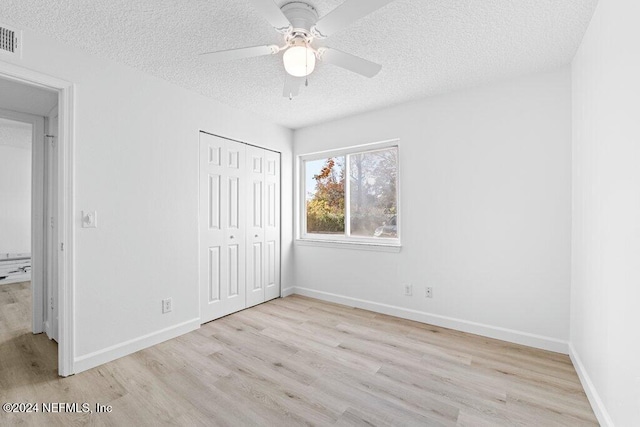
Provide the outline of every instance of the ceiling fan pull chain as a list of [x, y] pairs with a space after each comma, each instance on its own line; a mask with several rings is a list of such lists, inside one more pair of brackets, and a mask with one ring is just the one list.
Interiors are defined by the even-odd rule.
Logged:
[[[305, 78], [305, 87], [308, 87], [308, 74], [309, 76], [308, 67], [308, 55], [305, 55], [305, 69], [306, 73]], [[309, 40], [307, 39], [305, 39], [305, 45], [307, 49], [310, 49], [309, 44]]]

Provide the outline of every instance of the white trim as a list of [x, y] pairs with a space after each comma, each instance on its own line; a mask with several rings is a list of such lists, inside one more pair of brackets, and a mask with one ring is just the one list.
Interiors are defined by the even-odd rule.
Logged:
[[200, 327], [200, 317], [198, 317], [167, 328], [144, 335], [79, 357], [75, 358], [74, 362], [75, 374], [92, 368], [117, 359], [177, 337], [195, 330]]
[[[345, 233], [326, 234], [318, 233], [307, 233], [301, 230], [300, 236], [296, 240], [317, 241], [325, 241], [337, 243], [343, 242], [347, 243], [364, 244], [370, 244], [376, 246], [401, 246], [400, 238], [381, 238], [375, 237], [347, 236], [347, 233], [350, 233], [350, 227], [348, 223], [345, 219]], [[345, 205], [345, 218], [346, 218], [350, 218], [350, 212]], [[306, 222], [306, 218], [302, 217], [302, 222]], [[396, 219], [397, 223], [399, 223], [399, 219]], [[345, 195], [349, 192], [346, 190]]]
[[202, 280], [201, 271], [201, 233], [200, 208], [201, 210], [200, 193], [200, 176], [202, 168], [201, 167], [200, 141], [201, 137], [202, 129], [199, 129], [197, 133], [197, 138], [195, 138], [195, 143], [196, 147], [195, 152], [195, 162], [197, 165], [197, 179], [198, 183], [197, 192], [197, 202], [195, 214], [197, 221], [197, 245], [196, 249], [197, 259], [197, 286], [198, 308], [198, 319], [200, 326], [202, 323], [202, 310], [201, 287]]
[[289, 287], [281, 290], [281, 297], [284, 298], [294, 294], [295, 294], [296, 287]]
[[58, 106], [57, 104], [44, 116], [49, 118], [53, 117], [56, 117], [58, 114]]
[[[315, 242], [328, 241], [335, 244], [343, 242], [357, 245], [362, 244], [370, 244], [375, 247], [387, 246], [395, 248], [401, 247], [401, 227], [402, 219], [400, 177], [401, 173], [400, 164], [400, 139], [396, 138], [377, 142], [357, 145], [344, 148], [339, 148], [304, 154], [300, 154], [296, 156], [294, 188], [295, 218], [294, 216], [295, 238], [299, 241], [308, 241]], [[381, 239], [373, 237], [351, 236], [349, 219], [350, 215], [350, 186], [347, 181], [345, 188], [345, 232], [338, 234], [315, 234], [306, 232], [306, 162], [332, 157], [345, 156], [345, 175], [349, 177], [349, 155], [383, 150], [395, 147], [398, 154], [396, 167], [397, 171], [396, 186], [396, 204], [398, 211], [396, 215], [397, 237]], [[351, 249], [367, 249], [363, 246], [352, 246]], [[399, 251], [393, 248], [391, 252]]]
[[598, 421], [603, 427], [613, 427], [614, 424], [607, 410], [586, 370], [572, 342], [569, 342], [569, 355], [585, 392]]
[[387, 245], [353, 241], [347, 240], [343, 241], [327, 240], [316, 240], [308, 238], [303, 239], [295, 239], [295, 245], [305, 246], [324, 247], [338, 249], [364, 250], [369, 251], [390, 252], [401, 253], [401, 246], [388, 244]]
[[360, 153], [370, 151], [374, 151], [399, 146], [400, 138], [392, 139], [369, 143], [350, 146], [346, 148], [342, 147], [298, 155], [299, 160], [305, 161], [312, 160], [317, 160], [328, 157], [341, 156], [349, 154]]
[[32, 278], [32, 292], [33, 300], [32, 304], [33, 334], [45, 332], [45, 326], [44, 322], [46, 318], [45, 311], [46, 304], [45, 297], [45, 268], [46, 264], [45, 255], [45, 236], [46, 230], [45, 215], [45, 184], [46, 178], [44, 172], [45, 144], [44, 137], [44, 116], [32, 116], [34, 120], [32, 130], [32, 183], [31, 206]]
[[56, 171], [58, 164], [56, 141], [59, 134], [58, 129], [59, 125], [58, 118], [58, 102], [45, 118], [45, 136], [44, 144], [45, 148], [44, 155], [45, 186], [44, 190], [45, 194], [45, 252], [46, 256], [45, 263], [46, 290], [45, 311], [45, 332], [49, 338], [58, 342], [59, 338], [58, 333], [58, 276], [56, 272], [58, 268], [57, 230], [59, 221], [58, 212], [57, 191], [58, 187]]
[[74, 373], [74, 256], [73, 248], [74, 236], [73, 220], [74, 200], [73, 186], [74, 172], [73, 154], [74, 140], [74, 126], [73, 107], [74, 87], [72, 83], [45, 74], [8, 63], [0, 61], [0, 76], [4, 78], [24, 84], [52, 89], [58, 92], [59, 124], [58, 135], [58, 214], [59, 222], [57, 247], [61, 249], [61, 245], [64, 244], [64, 250], [60, 250], [58, 260], [58, 311], [59, 333], [58, 358], [58, 371], [60, 376], [67, 376]]
[[58, 147], [58, 163], [57, 196], [59, 225], [58, 230], [58, 242], [65, 245], [64, 251], [59, 251], [58, 264], [58, 315], [59, 357], [59, 372], [63, 377], [75, 373], [73, 362], [74, 358], [75, 338], [75, 307], [74, 298], [75, 294], [74, 219], [74, 177], [75, 173], [74, 150], [74, 116], [73, 112], [74, 94], [74, 87], [71, 83], [64, 88], [60, 90], [58, 104], [59, 108]]
[[[287, 295], [296, 294], [358, 308], [433, 325], [453, 329], [460, 331], [532, 347], [564, 354], [568, 354], [568, 343], [562, 340], [521, 331], [454, 318], [396, 306], [329, 293], [301, 287], [286, 288]], [[283, 289], [283, 296], [286, 294]]]

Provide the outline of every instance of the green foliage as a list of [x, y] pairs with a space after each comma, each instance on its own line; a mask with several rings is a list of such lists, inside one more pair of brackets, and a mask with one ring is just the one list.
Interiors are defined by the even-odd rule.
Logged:
[[345, 228], [344, 217], [344, 210], [341, 211], [335, 207], [330, 206], [325, 200], [318, 200], [314, 199], [307, 202], [307, 230], [311, 233], [317, 233], [321, 232], [326, 233], [343, 233]]
[[311, 233], [342, 233], [345, 229], [345, 186], [344, 173], [342, 167], [338, 173], [336, 170], [336, 161], [332, 158], [328, 158], [320, 173], [312, 177], [316, 182], [314, 197], [307, 201], [307, 231]]
[[[397, 149], [383, 149], [362, 153], [349, 155], [350, 227], [351, 235], [372, 237], [377, 228], [389, 222], [397, 213]], [[345, 233], [345, 188], [347, 183], [343, 164], [345, 157], [335, 159], [328, 158], [318, 174], [312, 176], [316, 182], [314, 195], [307, 203], [307, 233]]]

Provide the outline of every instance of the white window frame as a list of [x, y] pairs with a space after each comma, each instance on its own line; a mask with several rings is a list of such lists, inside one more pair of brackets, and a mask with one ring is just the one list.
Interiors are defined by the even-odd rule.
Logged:
[[[392, 250], [401, 248], [401, 209], [400, 199], [401, 195], [400, 182], [400, 146], [398, 138], [391, 140], [343, 148], [310, 153], [298, 156], [297, 165], [298, 180], [297, 205], [298, 232], [296, 241], [298, 244], [319, 246], [342, 247], [346, 245], [361, 249], [374, 250], [387, 248]], [[397, 238], [385, 238], [350, 236], [350, 185], [348, 184], [350, 167], [347, 157], [349, 155], [383, 150], [389, 148], [396, 148], [398, 155], [396, 166], [397, 170], [396, 195], [397, 211], [396, 218]], [[347, 182], [345, 186], [345, 234], [329, 234], [307, 233], [306, 218], [306, 162], [334, 157], [332, 158], [345, 156], [345, 175]]]

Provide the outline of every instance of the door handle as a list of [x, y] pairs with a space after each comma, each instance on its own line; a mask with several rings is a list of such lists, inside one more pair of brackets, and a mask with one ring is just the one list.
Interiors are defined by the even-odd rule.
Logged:
[[232, 235], [231, 234], [230, 239], [234, 239], [234, 236]]
[[254, 237], [257, 238], [260, 236], [257, 234], [256, 233]]

